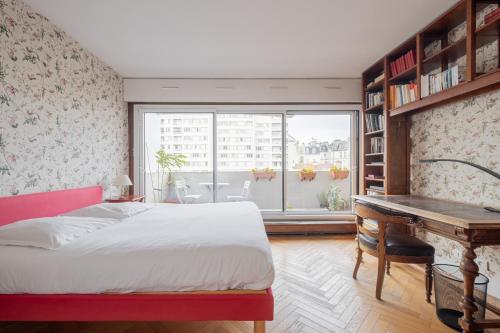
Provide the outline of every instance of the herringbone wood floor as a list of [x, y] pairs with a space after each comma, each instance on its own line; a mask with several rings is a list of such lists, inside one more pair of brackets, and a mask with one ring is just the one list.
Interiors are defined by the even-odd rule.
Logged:
[[[439, 322], [434, 313], [434, 306], [424, 302], [424, 287], [423, 272], [412, 265], [392, 264], [392, 275], [386, 278], [381, 301], [375, 300], [376, 259], [366, 255], [356, 281], [351, 278], [355, 255], [355, 242], [351, 239], [332, 237], [273, 237], [271, 241], [277, 274], [273, 289], [275, 297], [275, 320], [267, 323], [267, 333], [358, 332], [362, 333], [375, 332], [400, 332], [404, 333], [429, 332], [453, 332]], [[15, 332], [30, 332], [48, 333], [58, 331], [64, 327], [65, 331], [87, 333], [93, 332], [126, 333], [252, 333], [252, 323], [240, 322], [163, 322], [145, 323], [121, 322], [119, 323], [69, 323], [65, 324], [29, 323], [0, 324], [0, 333]]]

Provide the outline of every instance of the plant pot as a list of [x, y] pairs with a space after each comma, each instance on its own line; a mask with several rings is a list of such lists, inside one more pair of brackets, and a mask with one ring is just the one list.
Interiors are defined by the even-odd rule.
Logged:
[[258, 172], [253, 172], [253, 175], [256, 181], [257, 181], [260, 179], [262, 179], [270, 181], [277, 176], [275, 171], [261, 171], [263, 172], [256, 171]]
[[314, 180], [316, 176], [316, 172], [307, 172], [299, 171], [299, 175], [300, 181], [310, 181]]
[[337, 171], [332, 171], [330, 172], [331, 178], [335, 180], [336, 179], [338, 180], [345, 179], [347, 178], [349, 174], [349, 170], [339, 170]]

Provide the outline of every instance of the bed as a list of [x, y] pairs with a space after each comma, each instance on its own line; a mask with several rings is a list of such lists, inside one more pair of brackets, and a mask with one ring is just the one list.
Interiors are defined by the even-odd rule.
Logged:
[[[129, 285], [126, 280], [120, 280], [120, 265], [105, 267], [96, 258], [109, 256], [109, 250], [95, 245], [110, 237], [104, 232], [95, 238], [95, 242], [82, 241], [60, 253], [55, 266], [60, 274], [46, 278], [44, 268], [50, 267], [50, 261], [44, 262], [45, 258], [35, 251], [17, 252], [14, 246], [0, 254], [0, 261], [13, 257], [23, 257], [16, 268], [30, 276], [31, 284], [23, 285], [21, 277], [11, 290], [2, 284], [3, 292], [0, 296], [0, 321], [131, 321], [212, 320], [254, 321], [254, 332], [259, 333], [265, 332], [265, 321], [273, 319], [274, 301], [270, 285], [274, 276], [273, 266], [263, 264], [270, 259], [266, 254], [266, 245], [261, 239], [264, 232], [251, 227], [250, 214], [241, 212], [240, 223], [231, 225], [229, 221], [237, 217], [238, 210], [252, 209], [244, 204], [240, 206], [221, 206], [213, 205], [194, 205], [190, 207], [179, 205], [159, 206], [124, 223], [119, 229], [106, 231], [117, 234], [122, 232], [139, 236], [129, 237], [129, 241], [154, 245], [144, 247], [136, 256], [116, 250], [126, 248], [130, 243], [116, 245], [108, 262], [127, 262], [132, 280], [142, 282], [137, 285]], [[57, 215], [73, 210], [102, 202], [102, 187], [90, 187], [0, 198], [0, 226], [24, 219]], [[144, 272], [158, 270], [158, 260], [155, 266], [147, 266], [160, 245], [184, 249], [186, 253], [163, 257], [166, 267], [177, 267], [175, 274], [156, 275], [156, 280], [150, 281], [144, 278]], [[177, 243], [168, 245], [168, 241], [158, 236], [141, 234], [141, 228], [159, 227], [160, 216], [167, 213], [171, 218], [170, 238], [177, 239]], [[234, 261], [238, 268], [227, 274], [221, 273], [221, 264]], [[71, 251], [86, 253], [79, 256], [78, 265], [71, 267]], [[205, 221], [205, 229], [201, 224], [183, 228], [183, 221]], [[179, 239], [185, 241], [190, 238], [195, 239], [194, 246], [179, 246]], [[260, 270], [252, 268], [253, 260], [262, 262]], [[108, 271], [103, 273], [86, 265], [96, 265]], [[221, 238], [215, 226], [226, 230], [226, 234]], [[225, 251], [212, 244], [221, 242]], [[98, 280], [108, 274], [112, 278]], [[199, 242], [209, 244], [199, 248]], [[181, 262], [177, 258], [190, 258]], [[33, 274], [37, 273], [37, 279], [33, 281]], [[238, 226], [243, 227], [238, 236]], [[72, 289], [76, 284], [81, 289]], [[211, 276], [212, 271], [220, 274]], [[239, 277], [234, 273], [242, 271]], [[210, 270], [214, 266], [219, 269]]]

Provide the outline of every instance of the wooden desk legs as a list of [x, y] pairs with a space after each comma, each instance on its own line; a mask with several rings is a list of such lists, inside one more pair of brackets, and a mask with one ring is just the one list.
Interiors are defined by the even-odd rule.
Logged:
[[473, 319], [473, 315], [478, 309], [474, 302], [474, 285], [475, 279], [479, 274], [479, 270], [478, 266], [475, 262], [476, 256], [474, 248], [470, 243], [465, 248], [462, 255], [462, 260], [460, 264], [460, 269], [463, 274], [464, 280], [464, 294], [460, 303], [464, 315], [459, 321], [464, 333], [474, 333], [476, 326]]

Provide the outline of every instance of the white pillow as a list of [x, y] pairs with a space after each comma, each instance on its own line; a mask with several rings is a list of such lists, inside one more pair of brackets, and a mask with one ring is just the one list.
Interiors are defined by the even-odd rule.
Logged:
[[108, 218], [118, 219], [119, 220], [127, 218], [148, 210], [152, 208], [152, 205], [147, 204], [139, 202], [125, 202], [121, 203], [103, 203], [86, 207], [65, 213], [60, 216], [76, 216], [85, 217]]
[[76, 239], [100, 229], [118, 222], [118, 220], [114, 219], [57, 216], [53, 217], [39, 218], [20, 221], [0, 227], [0, 245], [9, 245], [37, 247], [47, 249], [56, 249]]

